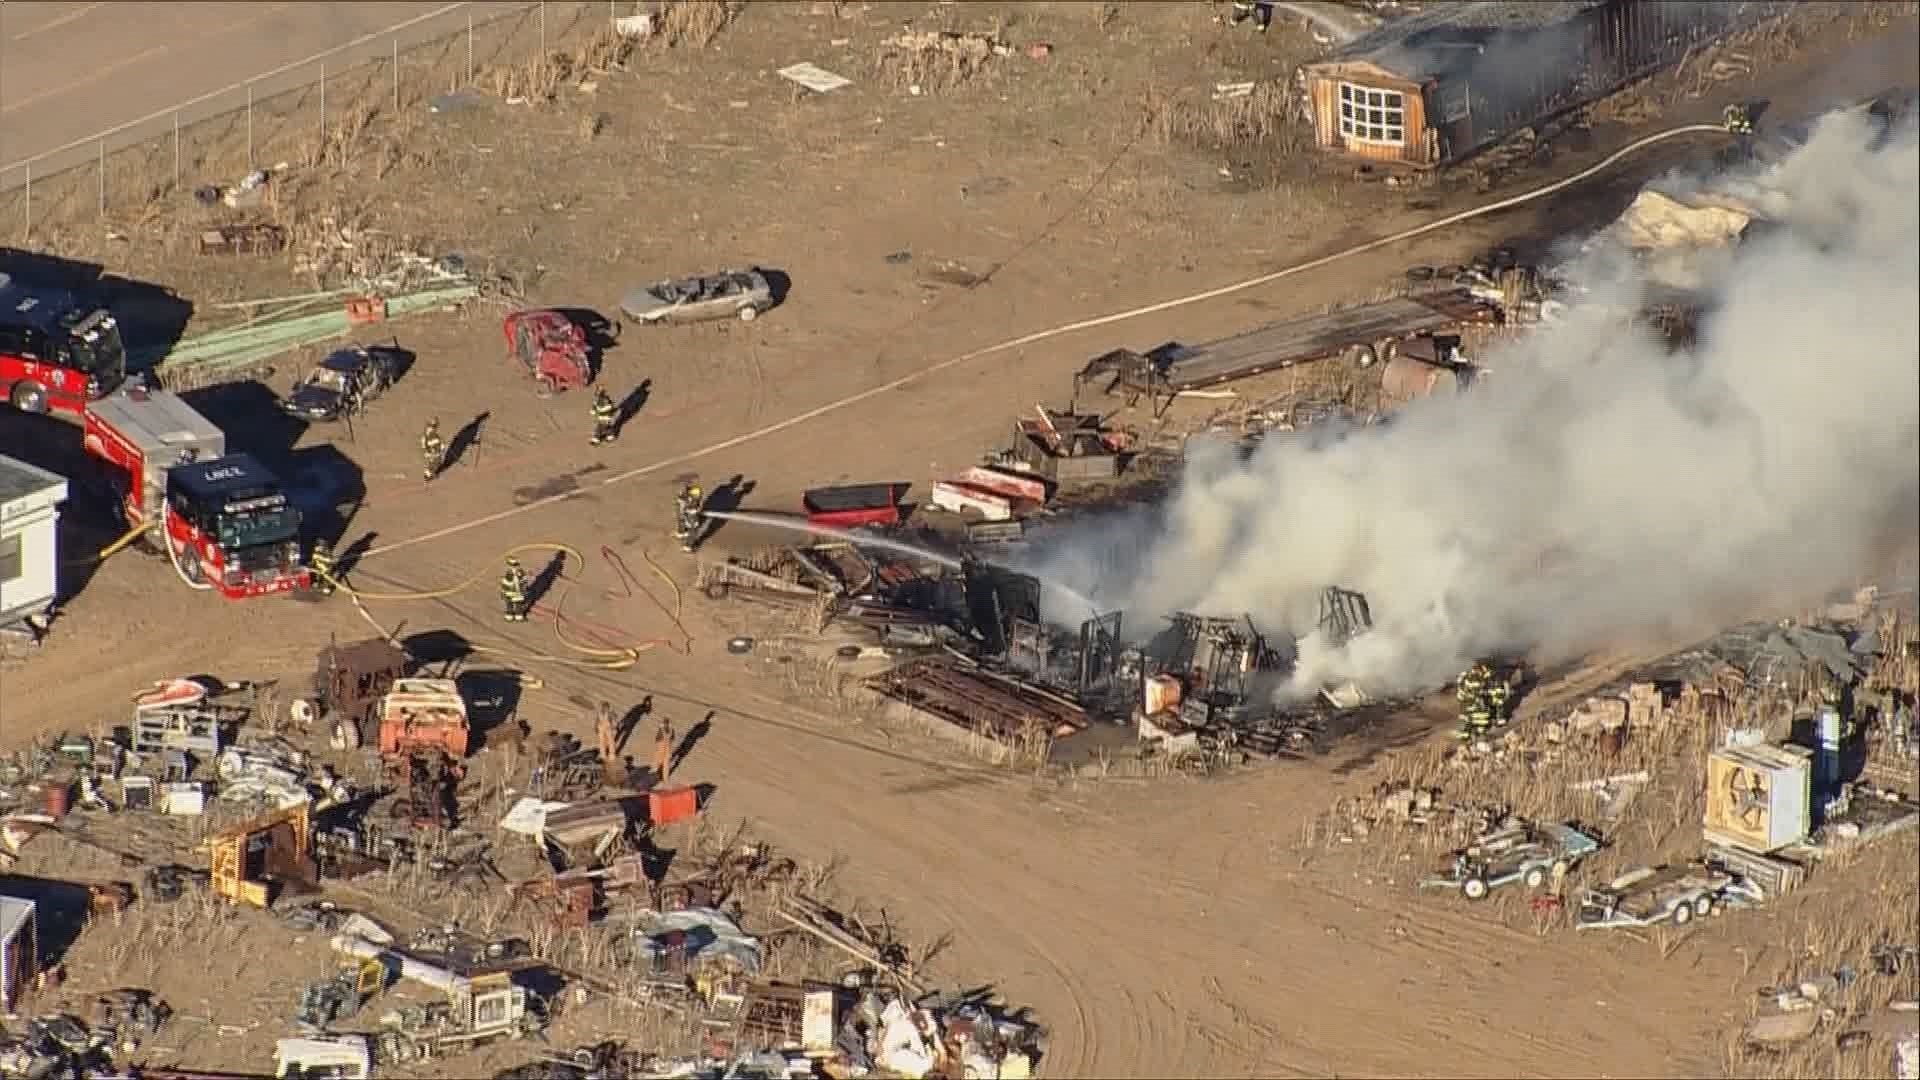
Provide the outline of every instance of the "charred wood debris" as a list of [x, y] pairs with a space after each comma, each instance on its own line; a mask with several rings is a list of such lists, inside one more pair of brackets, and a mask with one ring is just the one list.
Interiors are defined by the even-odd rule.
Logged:
[[[882, 660], [886, 668], [863, 678], [862, 684], [884, 700], [955, 727], [1000, 740], [1042, 738], [1065, 741], [1099, 722], [1135, 727], [1148, 753], [1240, 760], [1316, 753], [1386, 707], [1351, 686], [1329, 688], [1310, 700], [1278, 703], [1273, 694], [1291, 672], [1300, 638], [1257, 628], [1249, 617], [1216, 618], [1176, 612], [1154, 631], [1129, 637], [1121, 612], [1095, 612], [1067, 627], [1042, 617], [1040, 579], [998, 564], [1019, 542], [952, 541], [928, 528], [896, 527], [875, 535], [883, 541], [902, 541], [930, 552], [924, 559], [895, 553], [859, 540], [777, 547], [703, 564], [699, 589], [711, 601], [752, 606], [769, 623], [785, 622], [797, 636], [842, 640], [836, 655], [845, 661]], [[1331, 586], [1321, 596], [1319, 619], [1307, 632], [1337, 645], [1372, 628], [1371, 611], [1363, 594]], [[735, 652], [752, 652], [763, 643], [736, 637]]]

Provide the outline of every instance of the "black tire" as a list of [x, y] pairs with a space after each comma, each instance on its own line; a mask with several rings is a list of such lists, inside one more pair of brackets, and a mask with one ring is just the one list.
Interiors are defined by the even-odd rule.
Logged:
[[1691, 922], [1693, 914], [1691, 904], [1682, 904], [1673, 911], [1671, 918], [1673, 923], [1677, 927], [1684, 926]]
[[1536, 866], [1528, 870], [1524, 876], [1524, 883], [1528, 889], [1537, 890], [1543, 885], [1546, 879], [1546, 873], [1544, 869]]
[[44, 388], [32, 381], [24, 380], [14, 385], [9, 398], [12, 405], [21, 412], [38, 414], [47, 412], [47, 398]]
[[1692, 906], [1694, 914], [1698, 917], [1707, 917], [1714, 913], [1715, 909], [1714, 897], [1708, 896], [1702, 896], [1695, 899]]
[[1486, 898], [1490, 891], [1487, 883], [1482, 878], [1475, 877], [1466, 879], [1462, 884], [1462, 894], [1470, 900], [1480, 900]]
[[726, 645], [728, 652], [737, 655], [744, 655], [752, 652], [755, 643], [753, 638], [741, 636], [730, 639]]
[[[716, 581], [702, 587], [703, 594], [709, 599], [718, 601], [725, 598], [729, 591], [727, 583]], [[692, 549], [683, 544], [688, 551]]]
[[197, 553], [190, 549], [186, 549], [180, 553], [179, 559], [181, 573], [190, 582], [197, 585], [205, 583], [205, 576]]

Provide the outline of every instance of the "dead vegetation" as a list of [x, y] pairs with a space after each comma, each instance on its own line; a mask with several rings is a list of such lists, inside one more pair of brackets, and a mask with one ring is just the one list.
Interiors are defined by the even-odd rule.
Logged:
[[1012, 49], [994, 32], [906, 31], [884, 39], [874, 58], [872, 69], [880, 82], [916, 94], [938, 94], [951, 92], [992, 74], [998, 59], [1009, 54]]
[[1286, 85], [1277, 79], [1257, 82], [1245, 94], [1220, 91], [1203, 98], [1199, 92], [1171, 93], [1159, 88], [1150, 89], [1141, 104], [1143, 129], [1160, 144], [1181, 144], [1212, 150], [1258, 144], [1278, 144], [1278, 149], [1289, 151], [1305, 148], [1311, 140], [1310, 128], [1295, 120]]
[[740, 5], [726, 0], [671, 0], [661, 9], [657, 33], [669, 47], [708, 48], [740, 14]]

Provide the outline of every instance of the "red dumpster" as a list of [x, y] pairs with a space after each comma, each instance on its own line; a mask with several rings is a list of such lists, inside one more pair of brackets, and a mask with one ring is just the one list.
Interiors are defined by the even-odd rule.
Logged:
[[698, 812], [698, 800], [696, 790], [691, 787], [656, 787], [649, 792], [649, 820], [654, 826], [666, 825], [694, 818]]

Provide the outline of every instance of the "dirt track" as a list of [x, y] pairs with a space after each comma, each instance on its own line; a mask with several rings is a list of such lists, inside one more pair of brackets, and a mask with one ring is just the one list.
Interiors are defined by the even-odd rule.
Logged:
[[[1062, 789], [937, 757], [947, 750], [818, 716], [760, 662], [725, 655], [719, 632], [690, 598], [693, 656], [655, 648], [634, 672], [614, 675], [530, 662], [548, 684], [520, 705], [534, 727], [582, 728], [568, 694], [629, 700], [652, 692], [683, 727], [710, 708], [718, 714], [685, 774], [718, 785], [717, 816], [746, 818], [783, 848], [845, 857], [848, 890], [884, 904], [923, 942], [952, 930], [956, 943], [935, 965], [956, 979], [986, 978], [1055, 1031], [1045, 1071], [1052, 1076], [1413, 1075], [1706, 1075], [1719, 1065], [1727, 990], [1743, 977], [1730, 949], [1684, 949], [1663, 960], [1635, 941], [1538, 938], [1477, 909], [1406, 896], [1406, 881], [1367, 882], [1301, 846], [1302, 825], [1344, 786], [1371, 786], [1366, 769], [1343, 781], [1317, 766], [1277, 766], [1216, 783], [1109, 783]], [[786, 250], [803, 293], [750, 328], [727, 327], [651, 336], [633, 333], [609, 359], [622, 386], [650, 380], [654, 395], [618, 445], [589, 459], [585, 401], [535, 402], [502, 368], [493, 314], [407, 329], [425, 361], [343, 448], [363, 465], [369, 497], [348, 538], [372, 530], [382, 542], [416, 536], [756, 427], [1004, 336], [1240, 278], [1292, 259], [1289, 242], [1235, 225], [1197, 224], [1170, 259], [1168, 234], [1052, 225], [1060, 209], [1041, 200], [1003, 200], [987, 220], [922, 212], [910, 178], [896, 191], [835, 193], [816, 181], [813, 221], [781, 221], [749, 236], [682, 240], [621, 234], [653, 262], [699, 262], [712, 250]], [[997, 357], [933, 377], [855, 414], [806, 425], [697, 464], [703, 478], [743, 473], [758, 484], [750, 505], [787, 507], [808, 483], [896, 474], [915, 479], [968, 462], [999, 438], [1011, 413], [1063, 395], [1068, 372], [1107, 347], [1198, 340], [1375, 288], [1413, 262], [1442, 263], [1531, 231], [1537, 216], [1525, 212], [1348, 264], [1275, 293], [1233, 297]], [[108, 721], [141, 682], [188, 671], [298, 677], [330, 633], [358, 637], [366, 627], [345, 602], [232, 604], [180, 592], [164, 567], [129, 556], [107, 562], [32, 663], [0, 667], [0, 713], [9, 747], [37, 731]], [[655, 554], [686, 589], [692, 565], [664, 543], [674, 469], [530, 514], [368, 561], [367, 572], [424, 589], [491, 565], [509, 545], [542, 540]], [[541, 623], [504, 633], [484, 588], [444, 604], [371, 604], [380, 619], [411, 631], [440, 626], [523, 651], [557, 648]], [[411, 445], [426, 414], [449, 425], [486, 409], [499, 433], [483, 459], [421, 489]], [[905, 246], [1009, 260], [986, 286], [937, 292], [887, 275], [879, 256]], [[551, 225], [552, 239], [578, 255], [545, 299], [611, 292], [606, 273], [635, 255], [604, 252], [605, 218]], [[648, 603], [596, 595], [611, 579], [596, 561], [566, 600], [568, 613], [618, 625], [634, 638], [672, 637], [667, 620]], [[900, 162], [903, 176], [951, 180], [955, 165], [939, 157]], [[1033, 189], [1075, 191], [1070, 167], [1037, 165]], [[752, 530], [729, 525], [714, 542], [725, 549], [756, 543]], [[1329, 222], [1276, 220], [1289, 233], [1325, 235]], [[783, 52], [769, 31], [740, 47]]]

